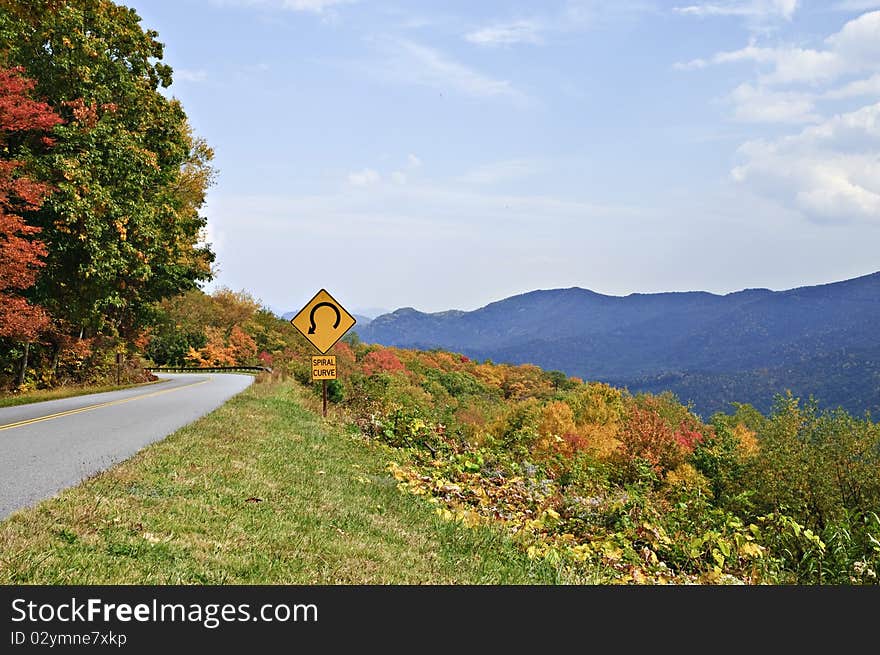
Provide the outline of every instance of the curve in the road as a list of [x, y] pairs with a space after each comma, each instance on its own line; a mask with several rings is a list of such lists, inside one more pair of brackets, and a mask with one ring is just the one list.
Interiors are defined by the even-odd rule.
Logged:
[[30, 506], [131, 456], [147, 445], [159, 440], [216, 408], [251, 384], [253, 376], [230, 374], [161, 374], [162, 382], [154, 385], [0, 409], [0, 520], [18, 509]]
[[142, 395], [136, 395], [71, 409], [5, 424], [0, 424], [0, 431], [49, 420], [60, 418], [74, 414], [93, 410], [129, 402], [158, 395], [177, 391], [191, 386], [209, 383], [211, 379], [205, 379], [182, 386], [167, 388], [155, 392]]

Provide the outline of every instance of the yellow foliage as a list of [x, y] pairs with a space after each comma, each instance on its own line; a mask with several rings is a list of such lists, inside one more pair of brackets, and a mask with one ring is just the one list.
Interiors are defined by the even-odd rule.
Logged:
[[739, 449], [743, 456], [747, 458], [756, 455], [759, 450], [758, 442], [754, 431], [750, 430], [743, 424], [738, 424], [732, 431], [739, 442]]
[[556, 436], [560, 437], [567, 434], [571, 434], [576, 432], [574, 421], [573, 411], [567, 403], [560, 401], [551, 401], [542, 408], [541, 420], [538, 427], [539, 434], [545, 438]]
[[665, 482], [668, 487], [677, 490], [684, 490], [699, 491], [705, 494], [710, 494], [710, 485], [707, 479], [689, 463], [682, 463], [672, 470], [667, 472], [665, 478]]
[[527, 364], [516, 366], [501, 366], [504, 376], [501, 387], [505, 398], [514, 400], [532, 397], [545, 397], [552, 393], [552, 385], [549, 380], [544, 379], [542, 370], [537, 366]]
[[496, 388], [500, 388], [504, 379], [503, 369], [499, 366], [488, 364], [480, 364], [474, 367], [473, 373], [475, 377], [486, 385]]
[[603, 383], [590, 383], [574, 390], [567, 399], [567, 403], [573, 408], [575, 422], [579, 426], [584, 426], [589, 424], [600, 425], [618, 424], [622, 418], [624, 409], [622, 395], [620, 390]]
[[617, 437], [619, 427], [617, 423], [611, 423], [606, 425], [596, 424], [587, 424], [578, 428], [578, 434], [584, 438], [587, 444], [587, 448], [592, 455], [601, 460], [608, 460], [621, 447], [621, 442]]

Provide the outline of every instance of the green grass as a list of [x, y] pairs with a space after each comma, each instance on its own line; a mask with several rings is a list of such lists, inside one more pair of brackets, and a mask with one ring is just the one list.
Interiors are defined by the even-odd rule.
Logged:
[[53, 389], [39, 390], [18, 394], [0, 395], [0, 408], [15, 406], [51, 400], [61, 399], [83, 395], [100, 393], [125, 389], [133, 387], [155, 384], [163, 380], [156, 381], [118, 385], [57, 387]]
[[214, 412], [115, 467], [31, 509], [19, 512], [0, 523], [0, 583], [9, 584], [465, 584], [556, 583], [559, 575], [551, 566], [528, 559], [506, 535], [491, 527], [470, 528], [440, 519], [424, 499], [398, 491], [382, 450], [321, 419], [305, 407], [316, 402], [292, 382], [265, 382], [251, 387]]

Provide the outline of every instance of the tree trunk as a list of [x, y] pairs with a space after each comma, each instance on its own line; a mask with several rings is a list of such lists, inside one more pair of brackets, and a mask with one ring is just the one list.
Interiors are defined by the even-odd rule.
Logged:
[[51, 363], [51, 367], [52, 377], [54, 378], [57, 372], [57, 368], [59, 360], [61, 347], [60, 343], [54, 341], [53, 347]]
[[25, 342], [21, 368], [19, 373], [18, 386], [24, 385], [25, 380], [28, 361], [29, 349], [29, 342]]

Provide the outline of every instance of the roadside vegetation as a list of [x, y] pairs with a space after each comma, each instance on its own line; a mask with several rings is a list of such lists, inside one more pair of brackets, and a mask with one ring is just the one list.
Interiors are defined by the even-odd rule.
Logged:
[[[336, 347], [341, 379], [330, 386], [338, 416], [372, 441], [392, 448], [395, 455], [389, 469], [401, 488], [434, 504], [438, 515], [457, 524], [502, 526], [531, 558], [564, 570], [569, 578], [597, 577], [604, 583], [876, 584], [880, 561], [880, 426], [868, 417], [856, 418], [841, 410], [820, 412], [815, 402], [780, 394], [769, 417], [744, 404], [704, 421], [670, 394], [636, 394], [528, 366], [497, 365], [442, 351], [428, 352], [369, 346], [352, 339]], [[307, 365], [299, 359], [289, 363], [296, 378], [308, 384]]]
[[387, 473], [387, 449], [369, 446], [361, 436], [318, 419], [317, 404], [302, 387], [277, 375], [275, 381], [264, 378], [221, 408], [116, 467], [0, 523], [0, 584], [410, 584], [431, 583], [516, 584], [560, 582], [563, 571], [546, 562], [530, 559], [503, 530], [487, 526], [475, 529], [444, 520], [422, 499], [398, 492], [394, 478]]
[[86, 385], [68, 386], [4, 396], [0, 396], [0, 408], [36, 403], [45, 401], [62, 399], [84, 395], [88, 395], [125, 389], [146, 384], [152, 384], [160, 380], [155, 381], [116, 385], [100, 385], [96, 386]]

